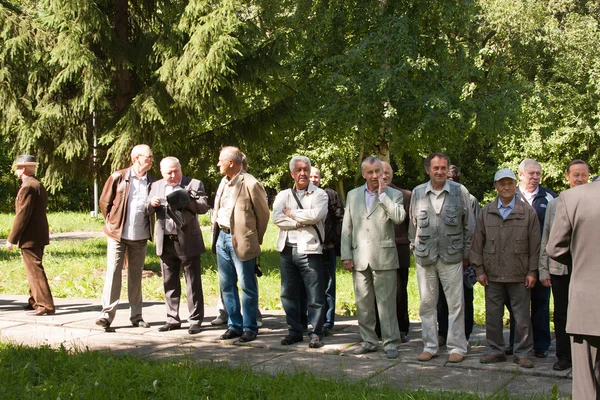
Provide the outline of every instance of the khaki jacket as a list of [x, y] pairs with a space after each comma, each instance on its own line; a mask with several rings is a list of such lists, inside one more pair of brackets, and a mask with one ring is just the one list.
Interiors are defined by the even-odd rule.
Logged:
[[[232, 244], [236, 255], [242, 262], [258, 257], [261, 252], [261, 245], [268, 225], [270, 214], [266, 198], [266, 193], [262, 185], [250, 174], [241, 170], [233, 189], [233, 205], [230, 217], [230, 224]], [[223, 178], [218, 190], [214, 205], [213, 224], [212, 252], [216, 254], [216, 246], [220, 230], [216, 220], [220, 206], [223, 187], [226, 183], [226, 178]]]
[[526, 275], [537, 277], [540, 243], [539, 223], [535, 210], [527, 203], [517, 200], [513, 210], [504, 221], [498, 209], [498, 198], [483, 208], [478, 218], [470, 252], [470, 261], [478, 276], [486, 274], [489, 281], [508, 283], [524, 282]]

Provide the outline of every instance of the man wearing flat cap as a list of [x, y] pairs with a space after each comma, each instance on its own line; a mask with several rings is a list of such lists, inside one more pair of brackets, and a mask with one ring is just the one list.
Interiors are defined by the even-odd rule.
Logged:
[[155, 227], [156, 251], [160, 261], [163, 278], [167, 311], [167, 322], [157, 330], [162, 332], [181, 328], [179, 310], [181, 291], [180, 271], [183, 267], [186, 283], [186, 290], [189, 314], [188, 319], [189, 325], [188, 334], [198, 334], [204, 315], [204, 303], [201, 276], [200, 255], [205, 252], [205, 248], [197, 215], [206, 213], [209, 208], [206, 199], [204, 186], [201, 181], [183, 176], [179, 160], [174, 157], [165, 157], [160, 163], [160, 168], [163, 178], [152, 185], [146, 206], [149, 215], [156, 214], [157, 219]]
[[536, 211], [526, 203], [516, 199], [516, 176], [509, 168], [499, 169], [494, 178], [494, 186], [498, 194], [497, 198], [483, 208], [478, 218], [470, 252], [470, 261], [476, 272], [478, 282], [485, 287], [486, 319], [486, 338], [490, 348], [489, 352], [480, 358], [480, 362], [485, 364], [505, 361], [503, 329], [504, 300], [507, 292], [510, 299], [516, 322], [515, 331], [514, 362], [525, 368], [534, 368], [528, 354], [533, 348], [532, 326], [529, 312], [531, 291], [537, 280], [539, 254], [540, 250], [540, 230]]
[[15, 174], [22, 182], [15, 203], [15, 219], [6, 243], [7, 250], [11, 250], [16, 243], [21, 250], [27, 279], [30, 287], [30, 297], [25, 309], [32, 310], [27, 314], [35, 316], [50, 315], [55, 314], [55, 308], [51, 292], [42, 262], [44, 247], [49, 244], [49, 230], [46, 212], [48, 196], [44, 187], [34, 176], [38, 164], [33, 156], [27, 155], [20, 155], [15, 162]]

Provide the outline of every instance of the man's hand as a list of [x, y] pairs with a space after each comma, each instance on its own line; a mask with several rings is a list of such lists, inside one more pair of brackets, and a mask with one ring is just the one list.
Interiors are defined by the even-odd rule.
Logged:
[[385, 193], [387, 185], [385, 182], [385, 180], [383, 174], [381, 174], [378, 178], [378, 185], [377, 194], [380, 195], [383, 193]]
[[482, 275], [477, 276], [477, 281], [483, 286], [487, 286], [489, 285], [488, 278], [486, 274], [482, 274]]
[[543, 286], [547, 287], [551, 287], [552, 286], [551, 281], [551, 279], [540, 279], [541, 282]]
[[160, 198], [155, 196], [151, 199], [150, 204], [153, 207], [159, 207], [161, 204], [161, 200]]
[[9, 251], [13, 249], [13, 244], [11, 243], [7, 240], [6, 243], [6, 247]]
[[283, 212], [286, 216], [291, 218], [291, 209], [289, 208], [285, 208], [283, 211]]
[[525, 285], [527, 289], [531, 289], [535, 286], [537, 278], [534, 276], [527, 275], [526, 278]]
[[352, 272], [353, 268], [353, 260], [349, 259], [350, 260], [343, 260], [343, 265], [346, 270], [350, 272]]

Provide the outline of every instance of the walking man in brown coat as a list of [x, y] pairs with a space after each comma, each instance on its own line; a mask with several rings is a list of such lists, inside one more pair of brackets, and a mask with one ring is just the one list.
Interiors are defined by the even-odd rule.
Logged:
[[15, 219], [6, 243], [7, 250], [11, 250], [16, 243], [21, 250], [30, 291], [30, 297], [26, 309], [31, 311], [27, 314], [36, 316], [51, 315], [55, 313], [55, 308], [51, 292], [42, 262], [44, 247], [49, 244], [49, 230], [46, 212], [48, 196], [44, 186], [34, 177], [37, 163], [34, 157], [29, 155], [20, 155], [15, 162], [16, 175], [22, 182], [15, 203]]

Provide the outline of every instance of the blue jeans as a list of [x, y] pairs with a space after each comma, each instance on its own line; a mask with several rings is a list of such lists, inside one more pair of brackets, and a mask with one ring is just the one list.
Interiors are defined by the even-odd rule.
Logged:
[[[257, 335], [258, 331], [256, 316], [258, 306], [258, 286], [254, 273], [255, 263], [255, 259], [245, 261], [241, 261], [235, 254], [231, 240], [231, 234], [221, 231], [217, 241], [216, 248], [220, 286], [221, 291], [225, 308], [229, 316], [228, 321], [229, 328], [240, 335], [243, 331], [249, 331]], [[237, 284], [238, 280], [242, 291], [241, 310]]]
[[334, 326], [335, 318], [336, 288], [336, 272], [337, 260], [335, 250], [335, 248], [326, 248], [323, 252], [323, 263], [324, 281], [326, 286], [325, 290], [326, 302], [325, 309], [326, 313], [324, 326], [330, 329]]
[[281, 300], [286, 316], [286, 320], [290, 327], [289, 336], [302, 337], [302, 308], [300, 300], [303, 288], [305, 292], [308, 311], [308, 323], [312, 325], [313, 330], [309, 332], [309, 337], [317, 336], [321, 337], [325, 314], [325, 294], [323, 276], [322, 254], [299, 254], [296, 247], [286, 246], [280, 254]]

